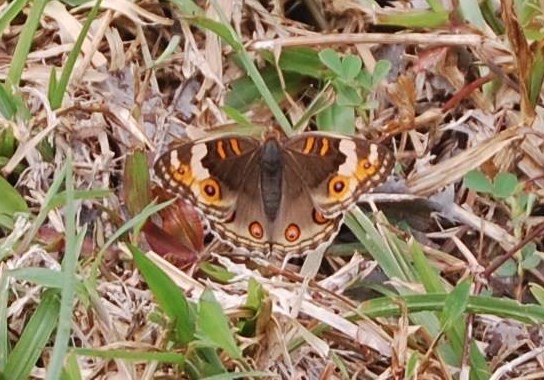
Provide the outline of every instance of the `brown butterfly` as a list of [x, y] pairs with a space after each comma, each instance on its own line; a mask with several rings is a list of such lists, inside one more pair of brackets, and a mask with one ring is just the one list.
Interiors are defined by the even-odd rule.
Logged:
[[391, 172], [394, 162], [391, 152], [383, 146], [362, 139], [320, 132], [310, 132], [283, 139], [275, 131], [266, 132], [263, 140], [237, 135], [226, 135], [187, 143], [167, 152], [159, 158], [155, 165], [155, 172], [166, 189], [185, 198], [200, 210], [210, 225], [211, 231], [222, 240], [233, 246], [252, 252], [283, 254], [303, 254], [316, 249], [323, 244], [330, 243], [338, 231], [346, 211], [355, 204], [359, 197], [383, 182]]

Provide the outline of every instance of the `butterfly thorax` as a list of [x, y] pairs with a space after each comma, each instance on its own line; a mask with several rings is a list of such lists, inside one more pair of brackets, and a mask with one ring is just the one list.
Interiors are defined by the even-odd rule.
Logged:
[[265, 214], [268, 220], [272, 222], [276, 219], [280, 205], [282, 194], [282, 170], [283, 164], [281, 148], [278, 139], [271, 138], [266, 140], [262, 146], [260, 162], [261, 166], [260, 175], [260, 193], [262, 198]]

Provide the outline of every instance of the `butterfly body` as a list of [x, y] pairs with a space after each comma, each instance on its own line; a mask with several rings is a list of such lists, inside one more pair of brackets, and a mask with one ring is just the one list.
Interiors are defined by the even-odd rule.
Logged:
[[161, 156], [155, 165], [155, 171], [164, 186], [172, 193], [181, 195], [201, 211], [216, 236], [234, 246], [252, 252], [283, 254], [288, 253], [302, 254], [317, 249], [320, 245], [329, 243], [336, 234], [341, 224], [345, 213], [361, 195], [384, 181], [391, 171], [394, 161], [390, 152], [384, 147], [361, 139], [325, 133], [311, 132], [284, 139], [276, 133], [266, 133], [264, 140], [235, 135], [229, 135], [197, 141], [179, 146]]

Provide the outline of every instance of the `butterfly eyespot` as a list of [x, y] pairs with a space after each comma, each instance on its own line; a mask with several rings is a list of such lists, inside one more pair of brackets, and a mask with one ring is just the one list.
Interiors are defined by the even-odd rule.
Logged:
[[338, 175], [330, 179], [328, 186], [329, 195], [335, 198], [342, 198], [348, 190], [348, 178], [344, 176], [340, 175]]
[[170, 175], [174, 178], [174, 180], [180, 183], [186, 183], [190, 182], [192, 176], [190, 167], [187, 165], [183, 164], [173, 165], [174, 164], [170, 165], [169, 170]]
[[288, 242], [293, 242], [299, 239], [301, 232], [300, 228], [297, 225], [292, 223], [286, 228], [285, 233], [285, 237]]
[[218, 201], [220, 198], [220, 189], [219, 185], [217, 181], [211, 178], [210, 178], [203, 180], [200, 185], [201, 192], [205, 199], [209, 202]]
[[371, 163], [368, 159], [364, 158], [359, 161], [358, 166], [355, 172], [355, 175], [359, 181], [365, 180], [366, 178], [371, 176], [375, 174], [377, 169], [376, 166]]
[[313, 209], [312, 214], [313, 221], [318, 224], [323, 224], [327, 223], [328, 219], [324, 217], [324, 215], [320, 212], [315, 209]]
[[259, 222], [255, 221], [249, 224], [249, 232], [251, 236], [257, 239], [261, 239], [263, 236], [263, 228], [261, 224]]

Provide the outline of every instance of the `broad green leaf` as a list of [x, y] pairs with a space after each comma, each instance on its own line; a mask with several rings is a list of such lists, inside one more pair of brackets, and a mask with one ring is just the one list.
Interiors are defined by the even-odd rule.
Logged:
[[353, 107], [345, 107], [334, 104], [327, 108], [317, 115], [316, 122], [319, 130], [324, 131], [336, 132], [347, 135], [353, 135], [355, 131], [355, 113]]
[[514, 276], [517, 272], [517, 266], [516, 262], [512, 259], [509, 259], [496, 270], [495, 274], [500, 277], [510, 277]]
[[544, 305], [544, 288], [542, 285], [535, 283], [529, 283], [529, 287], [532, 295], [533, 295], [540, 305]]
[[124, 172], [123, 174], [124, 184], [123, 188], [124, 190], [123, 197], [127, 206], [130, 216], [134, 216], [143, 210], [151, 201], [150, 181], [147, 158], [147, 154], [140, 150], [136, 150], [135, 152], [129, 153], [125, 162]]
[[441, 317], [441, 322], [444, 330], [448, 330], [453, 326], [463, 320], [462, 316], [466, 311], [468, 300], [470, 293], [471, 281], [468, 278], [460, 283], [450, 292], [446, 298]]
[[340, 106], [347, 106], [356, 107], [360, 105], [363, 101], [358, 92], [354, 88], [344, 84], [340, 82], [334, 81], [333, 84], [335, 88], [337, 97], [336, 98], [336, 103]]
[[[0, 198], [0, 216], [7, 218], [6, 221], [13, 221], [15, 214], [20, 212], [27, 213], [29, 212], [27, 205], [24, 199], [1, 175], [0, 178], [0, 194], [3, 194]], [[9, 226], [3, 225], [7, 227]]]
[[491, 194], [494, 189], [491, 183], [485, 175], [481, 171], [477, 170], [471, 170], [465, 175], [464, 179], [464, 183], [465, 187], [478, 192], [487, 193]]
[[5, 119], [10, 120], [14, 117], [17, 110], [17, 104], [14, 100], [10, 92], [6, 91], [5, 86], [0, 84], [0, 113]]
[[[309, 76], [318, 79], [325, 79], [324, 74], [328, 71], [319, 58], [318, 53], [316, 50], [308, 48], [288, 48], [282, 50], [279, 58], [278, 65], [282, 72], [290, 72], [299, 74], [305, 76]], [[275, 65], [276, 61], [274, 54], [268, 51], [259, 52], [270, 64]]]
[[519, 183], [516, 176], [510, 173], [500, 173], [495, 177], [493, 187], [494, 186], [493, 195], [499, 198], [506, 198], [514, 194]]
[[198, 308], [198, 325], [197, 332], [198, 336], [202, 341], [211, 343], [227, 352], [232, 359], [242, 359], [242, 353], [233, 336], [233, 332], [230, 330], [228, 320], [221, 306], [215, 298], [211, 290], [206, 289], [203, 293], [199, 301]]
[[373, 88], [373, 83], [374, 81], [372, 75], [366, 70], [361, 70], [355, 79], [356, 84], [364, 89], [370, 92]]
[[248, 290], [247, 295], [246, 306], [251, 308], [255, 310], [259, 309], [262, 303], [265, 293], [264, 289], [261, 284], [257, 282], [254, 278], [250, 278], [248, 282]]
[[206, 262], [202, 262], [199, 266], [199, 269], [205, 273], [210, 277], [216, 281], [223, 282], [221, 283], [226, 283], [235, 277], [234, 273], [229, 272], [223, 267]]
[[358, 75], [362, 68], [362, 61], [360, 57], [353, 55], [347, 55], [342, 61], [342, 72], [341, 77], [346, 81], [351, 81]]
[[[226, 97], [225, 104], [241, 112], [244, 112], [250, 109], [256, 104], [264, 102], [261, 93], [251, 78], [247, 77], [242, 77], [232, 83]], [[285, 87], [283, 87], [276, 69], [272, 67], [268, 67], [260, 71], [262, 78], [272, 94], [275, 100], [279, 102], [284, 99], [286, 93], [293, 94], [304, 89], [304, 77], [299, 74], [291, 72], [285, 72], [283, 76]]]
[[522, 248], [521, 252], [522, 258], [521, 266], [525, 269], [534, 269], [541, 263], [542, 259], [541, 255], [537, 251], [537, 247], [534, 242], [530, 242]]
[[[17, 145], [17, 141], [15, 137], [13, 132], [13, 128], [8, 127], [0, 131], [0, 156], [11, 157], [14, 153], [16, 149]], [[0, 84], [0, 92], [2, 88]]]
[[171, 279], [135, 246], [129, 245], [129, 248], [134, 257], [134, 261], [149, 287], [159, 305], [173, 323], [174, 327], [174, 335], [178, 344], [185, 346], [194, 340], [195, 326], [195, 314], [184, 294]]
[[330, 48], [323, 50], [319, 53], [319, 57], [322, 63], [326, 65], [330, 69], [338, 76], [342, 76], [342, 71], [343, 69], [339, 54], [334, 50]]
[[384, 60], [379, 60], [376, 64], [373, 71], [372, 75], [372, 79], [373, 87], [374, 87], [387, 77], [392, 66], [390, 61]]

